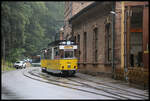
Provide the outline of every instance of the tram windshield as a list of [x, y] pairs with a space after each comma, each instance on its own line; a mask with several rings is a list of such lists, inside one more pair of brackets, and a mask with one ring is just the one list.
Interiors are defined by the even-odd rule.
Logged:
[[64, 51], [65, 56], [63, 57], [66, 58], [73, 58], [74, 56], [74, 51]]
[[60, 54], [60, 58], [65, 58], [63, 59], [68, 58], [75, 58], [74, 54], [74, 50], [61, 50], [59, 56]]

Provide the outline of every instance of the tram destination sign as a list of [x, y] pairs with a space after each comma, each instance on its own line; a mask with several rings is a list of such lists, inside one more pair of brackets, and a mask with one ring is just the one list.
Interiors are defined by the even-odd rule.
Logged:
[[60, 44], [59, 49], [77, 49], [77, 45], [61, 45]]

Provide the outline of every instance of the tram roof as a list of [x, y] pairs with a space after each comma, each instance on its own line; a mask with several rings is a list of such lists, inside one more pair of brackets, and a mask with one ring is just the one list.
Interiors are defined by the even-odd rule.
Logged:
[[[54, 41], [48, 44], [48, 46], [52, 46], [63, 45], [60, 43], [64, 42], [68, 42], [66, 41], [74, 42], [70, 40], [57, 40], [55, 41]], [[72, 44], [70, 45], [74, 45], [76, 44]], [[65, 45], [67, 45], [66, 43]]]

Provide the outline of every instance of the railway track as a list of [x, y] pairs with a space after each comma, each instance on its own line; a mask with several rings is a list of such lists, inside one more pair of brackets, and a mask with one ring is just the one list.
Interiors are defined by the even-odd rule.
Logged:
[[[59, 82], [57, 81], [52, 80], [51, 82], [49, 78], [49, 80], [45, 80], [45, 77], [43, 81], [43, 78], [44, 77], [34, 74], [34, 75], [28, 72], [29, 71], [25, 71], [24, 70], [23, 75], [31, 79], [36, 80], [42, 82], [51, 84], [63, 87], [76, 90], [84, 92], [98, 95], [106, 97], [108, 97], [108, 99], [122, 99], [114, 96], [113, 96], [101, 94], [93, 91], [83, 89], [79, 88], [76, 87], [78, 86], [73, 87], [72, 85], [64, 85], [64, 83], [59, 83], [61, 82], [57, 83]], [[42, 79], [38, 79], [41, 78], [42, 78]]]
[[[24, 72], [23, 75], [32, 79], [47, 83], [53, 84], [55, 85], [64, 87], [77, 90], [90, 93], [103, 96], [113, 99], [144, 99], [148, 96], [145, 96], [145, 95], [134, 92], [133, 92], [123, 89], [116, 87], [111, 86], [107, 84], [93, 81], [94, 80], [89, 80], [84, 78], [84, 79], [80, 77], [74, 77], [68, 78], [56, 77], [49, 75], [48, 74], [39, 72], [37, 69], [32, 69], [34, 70]], [[89, 83], [93, 82], [92, 83], [92, 84]]]
[[[113, 86], [107, 83], [99, 82], [98, 82], [91, 80], [79, 77], [76, 77], [82, 80], [85, 80], [96, 84], [101, 85], [105, 88], [108, 89], [106, 88], [114, 90], [119, 90], [124, 92], [129, 93], [136, 95], [147, 97], [149, 96], [144, 94], [143, 94], [131, 91], [132, 90], [121, 89], [123, 88]], [[71, 78], [70, 80], [72, 80]], [[78, 81], [79, 81], [79, 80], [78, 79]], [[117, 82], [116, 81], [116, 83], [117, 83]]]
[[[134, 92], [130, 90], [122, 89], [118, 87], [112, 86], [108, 84], [100, 82], [96, 82], [92, 80], [87, 79], [79, 77], [80, 76], [76, 76], [74, 79], [76, 80], [73, 80], [73, 78], [69, 79], [71, 78], [68, 79], [69, 78], [64, 78], [70, 80], [68, 81], [78, 82], [76, 83], [84, 85], [90, 87], [91, 87], [95, 89], [101, 90], [105, 89], [110, 90], [115, 90], [115, 94], [116, 93], [119, 95], [123, 94], [122, 95], [130, 96], [138, 98], [144, 98], [149, 96], [147, 94], [143, 95], [145, 94], [139, 94], [141, 93]], [[83, 82], [84, 79], [87, 83], [87, 81], [97, 84], [96, 86], [92, 86], [88, 84], [84, 83]], [[98, 87], [100, 86], [100, 84], [103, 89], [99, 88]], [[83, 80], [80, 82], [79, 83], [80, 80], [79, 79]], [[114, 94], [114, 91], [112, 91], [113, 93], [111, 94]]]
[[[77, 80], [69, 79], [67, 80], [78, 82], [78, 83], [86, 85], [88, 87], [95, 88], [93, 89], [101, 90], [105, 92], [110, 93], [110, 94], [120, 96], [120, 97], [129, 99], [131, 97], [144, 99], [145, 97], [149, 97], [148, 96], [134, 92], [127, 90], [116, 87], [114, 87], [104, 83], [95, 82], [91, 80], [84, 79], [83, 78], [81, 82], [79, 82], [80, 80]], [[84, 82], [91, 81], [93, 84], [90, 85], [90, 84], [83, 83], [83, 79], [84, 80], [86, 81]], [[96, 84], [98, 85], [93, 86], [94, 82]]]

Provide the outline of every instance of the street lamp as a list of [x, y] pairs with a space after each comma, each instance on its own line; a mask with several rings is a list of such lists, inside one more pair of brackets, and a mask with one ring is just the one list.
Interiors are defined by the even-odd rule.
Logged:
[[112, 11], [110, 11], [111, 14], [115, 14], [116, 16], [116, 12]]
[[114, 42], [115, 28], [115, 18], [116, 12], [114, 12], [115, 10], [115, 3], [113, 3], [112, 6], [112, 11], [109, 12], [112, 14], [112, 68], [113, 72], [112, 70], [113, 77], [113, 79], [115, 75], [115, 71], [114, 60]]

